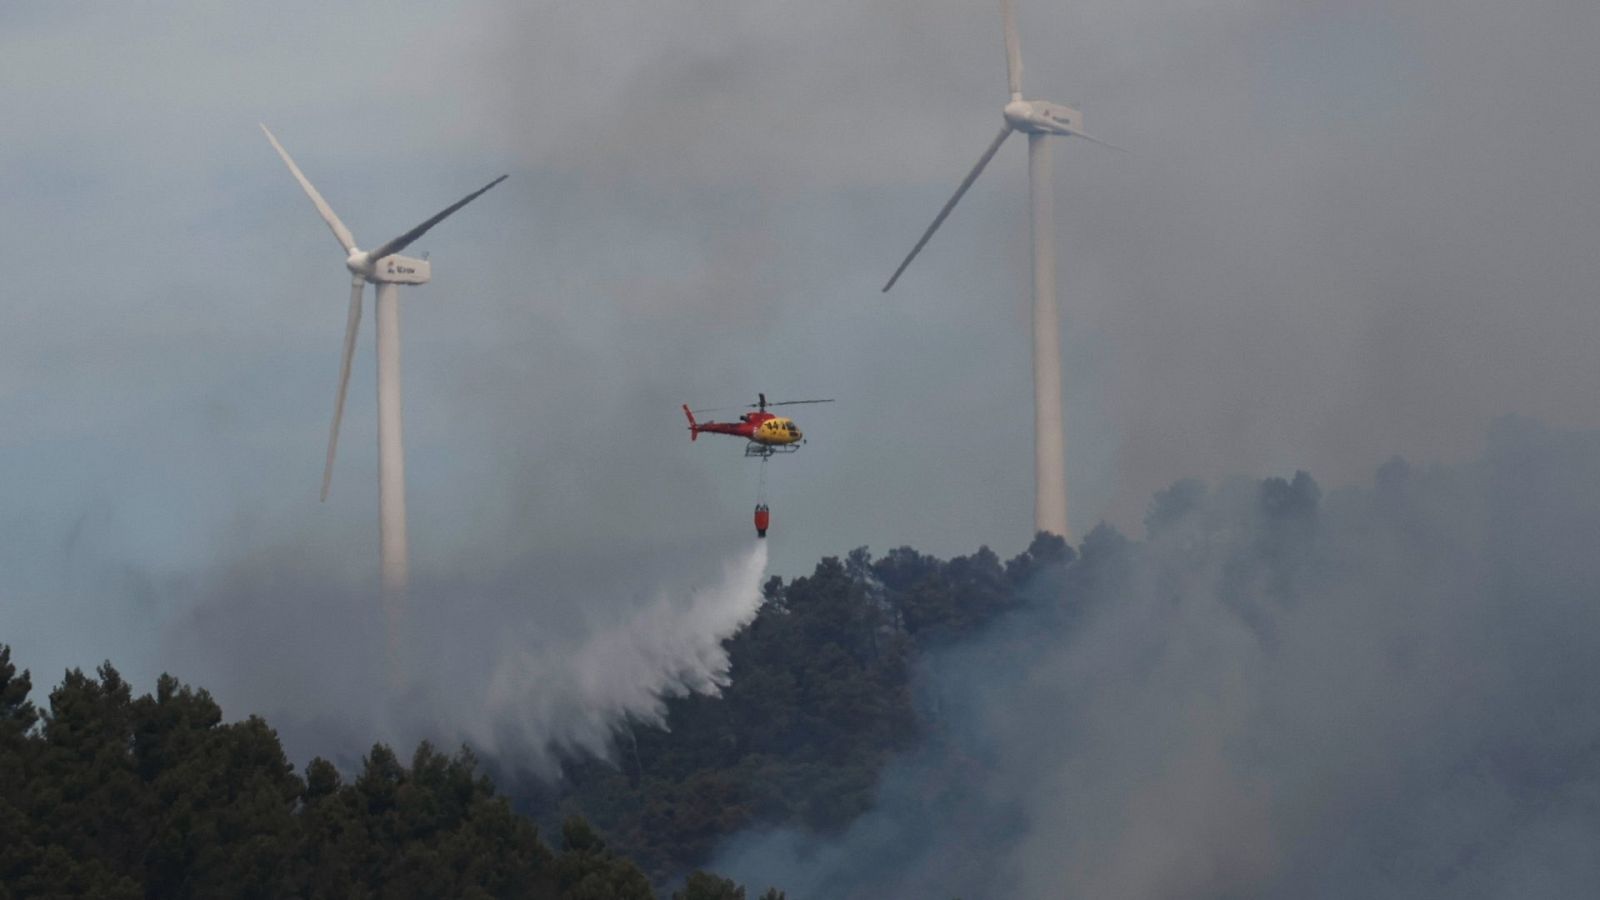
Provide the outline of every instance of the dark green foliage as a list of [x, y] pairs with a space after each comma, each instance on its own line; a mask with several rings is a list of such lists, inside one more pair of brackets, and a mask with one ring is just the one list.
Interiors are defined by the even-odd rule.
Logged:
[[613, 853], [581, 818], [566, 823], [560, 855], [543, 844], [533, 823], [511, 811], [466, 750], [448, 757], [423, 742], [406, 766], [384, 745], [374, 745], [354, 779], [347, 782], [329, 762], [313, 759], [300, 779], [285, 758], [275, 733], [258, 717], [227, 725], [211, 695], [162, 675], [153, 694], [137, 697], [108, 662], [93, 677], [71, 670], [50, 697], [49, 711], [41, 715], [29, 701], [29, 673], [16, 674], [8, 647], [0, 644], [0, 897], [79, 896], [100, 898], [271, 897], [344, 898], [652, 898], [649, 882], [634, 863]]
[[728, 879], [696, 869], [688, 876], [683, 889], [672, 894], [672, 900], [745, 900], [746, 894], [744, 889]]
[[[728, 641], [731, 682], [720, 697], [692, 696], [668, 700], [667, 729], [636, 723], [619, 733], [615, 763], [593, 760], [569, 761], [558, 793], [531, 798], [529, 810], [550, 824], [567, 814], [581, 813], [607, 835], [617, 849], [638, 861], [661, 892], [691, 870], [708, 863], [721, 840], [752, 826], [799, 827], [818, 834], [837, 834], [873, 805], [880, 773], [891, 758], [915, 745], [938, 711], [915, 707], [911, 669], [921, 651], [969, 637], [1034, 596], [1061, 597], [1061, 591], [1037, 589], [1059, 580], [1075, 553], [1060, 537], [1040, 533], [1026, 552], [1004, 563], [988, 548], [946, 562], [902, 547], [874, 561], [865, 548], [821, 561], [812, 574], [786, 584], [775, 576], [763, 586], [765, 605], [752, 623]], [[679, 895], [714, 897], [711, 876], [691, 877]]]
[[564, 896], [584, 900], [651, 900], [653, 895], [648, 881], [637, 867], [620, 859], [607, 850], [605, 842], [580, 818], [570, 816], [562, 826], [562, 855], [555, 863], [555, 873]]

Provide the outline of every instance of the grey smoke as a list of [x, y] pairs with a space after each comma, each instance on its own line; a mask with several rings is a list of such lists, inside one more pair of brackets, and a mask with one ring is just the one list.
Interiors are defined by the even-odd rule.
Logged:
[[[88, 18], [59, 5], [7, 6], [0, 32], [0, 223], [12, 316], [0, 339], [0, 400], [11, 478], [0, 484], [0, 626], [38, 675], [111, 657], [141, 684], [161, 671], [154, 640], [176, 610], [129, 608], [119, 591], [62, 585], [55, 541], [99, 503], [78, 547], [112, 572], [131, 567], [182, 580], [295, 532], [314, 543], [370, 534], [374, 459], [370, 386], [354, 385], [348, 446], [329, 505], [314, 501], [344, 312], [327, 270], [331, 243], [253, 127], [272, 121], [359, 234], [401, 227], [483, 169], [513, 171], [502, 198], [431, 243], [437, 279], [405, 314], [413, 551], [420, 565], [448, 568], [514, 529], [520, 544], [683, 546], [745, 524], [753, 473], [707, 442], [686, 446], [676, 404], [749, 402], [752, 393], [842, 400], [805, 422], [811, 445], [773, 472], [774, 570], [789, 576], [849, 547], [910, 545], [942, 556], [1028, 542], [1027, 253], [1020, 146], [962, 204], [897, 300], [876, 289], [992, 133], [1003, 84], [1001, 40], [992, 0], [474, 4], [276, 4], [264, 9], [192, 1], [165, 19], [118, 7]], [[1432, 461], [1465, 459], [1493, 416], [1516, 411], [1563, 427], [1600, 427], [1592, 336], [1600, 332], [1600, 174], [1592, 155], [1600, 140], [1598, 5], [1580, 0], [1251, 0], [1019, 2], [1030, 89], [1082, 106], [1094, 131], [1137, 149], [1130, 159], [1081, 144], [1058, 152], [1071, 508], [1134, 531], [1149, 494], [1175, 479], [1309, 468], [1326, 484], [1349, 484], [1395, 453]]]
[[1064, 584], [1042, 585], [1037, 607], [978, 640], [925, 661], [921, 697], [934, 734], [928, 746], [895, 765], [883, 782], [879, 805], [836, 841], [791, 832], [747, 834], [731, 842], [716, 867], [738, 878], [782, 885], [797, 898], [894, 896], [1196, 898], [1249, 897], [1570, 897], [1588, 894], [1600, 880], [1600, 538], [1600, 433], [1555, 432], [1523, 419], [1498, 421], [1479, 460], [1456, 466], [1384, 465], [1370, 486], [1322, 494], [1311, 479], [1179, 483], [1153, 501], [1145, 541], [1097, 531]]
[[[1181, 4], [1100, 0], [1068, 4], [1019, 2], [1029, 90], [1081, 105], [1093, 132], [1137, 149], [1130, 159], [1078, 142], [1057, 150], [1071, 509], [1133, 528], [1150, 493], [1175, 479], [1307, 466], [1331, 484], [1354, 481], [1391, 454], [1461, 461], [1494, 417], [1513, 411], [1580, 428], [1600, 425], [1589, 398], [1600, 392], [1589, 336], [1600, 332], [1600, 233], [1591, 210], [1600, 207], [1600, 114], [1588, 95], [1600, 78], [1600, 7], [1585, 2], [1204, 0]], [[829, 462], [834, 486], [795, 501], [848, 512], [811, 557], [857, 543], [905, 542], [944, 554], [969, 551], [973, 528], [995, 543], [1026, 543], [1028, 435], [1015, 424], [1028, 414], [1026, 189], [1020, 147], [1009, 147], [917, 263], [922, 273], [884, 299], [875, 291], [993, 134], [1005, 84], [997, 2], [890, 0], [873, 4], [758, 2], [546, 5], [501, 10], [495, 53], [479, 67], [480, 126], [544, 177], [587, 187], [569, 216], [597, 242], [622, 233], [635, 248], [679, 248], [645, 283], [676, 285], [687, 271], [696, 306], [644, 289], [618, 300], [643, 322], [683, 309], [737, 335], [751, 319], [771, 323], [774, 372], [832, 376], [862, 402], [830, 412], [829, 432], [848, 436], [852, 453]], [[850, 506], [858, 481], [870, 485], [879, 504]]]

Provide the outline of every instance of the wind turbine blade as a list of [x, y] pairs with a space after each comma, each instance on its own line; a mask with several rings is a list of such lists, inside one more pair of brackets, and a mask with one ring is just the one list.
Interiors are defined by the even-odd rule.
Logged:
[[1009, 124], [1003, 128], [959, 186], [955, 193], [940, 211], [932, 223], [894, 273], [882, 290], [887, 293], [894, 285], [900, 276], [928, 242], [932, 236], [993, 157], [1013, 130]]
[[1130, 154], [1135, 153], [1131, 149], [1120, 146], [1094, 137], [1079, 131], [1072, 131], [1071, 135], [1105, 147], [1125, 153]]
[[355, 247], [355, 241], [352, 234], [340, 220], [324, 199], [304, 175], [286, 151], [263, 123], [259, 125], [271, 144], [315, 206], [319, 213], [348, 255]]
[[1009, 89], [1013, 99], [1020, 99], [1022, 95], [1022, 65], [1019, 40], [1015, 21], [1014, 0], [1001, 0], [1008, 71]]
[[431, 228], [479, 196], [506, 179], [509, 175], [501, 175], [483, 187], [471, 193], [407, 232], [387, 242], [371, 252], [370, 257], [374, 262], [392, 254], [399, 252], [419, 238]]
[[364, 278], [357, 276], [352, 279], [350, 300], [340, 373], [340, 377], [330, 435], [320, 500], [325, 501], [330, 491], [332, 476], [341, 420], [345, 402], [362, 311]]

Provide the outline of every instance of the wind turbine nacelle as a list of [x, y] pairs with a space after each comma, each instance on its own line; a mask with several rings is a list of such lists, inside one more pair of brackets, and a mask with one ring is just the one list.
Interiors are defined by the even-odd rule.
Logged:
[[393, 254], [376, 261], [373, 265], [370, 280], [377, 283], [416, 285], [428, 283], [431, 277], [431, 267], [429, 261]]
[[1075, 135], [1083, 133], [1083, 117], [1080, 111], [1071, 107], [1046, 101], [1014, 100], [1005, 107], [1004, 114], [1007, 122], [1014, 128], [1025, 133]]

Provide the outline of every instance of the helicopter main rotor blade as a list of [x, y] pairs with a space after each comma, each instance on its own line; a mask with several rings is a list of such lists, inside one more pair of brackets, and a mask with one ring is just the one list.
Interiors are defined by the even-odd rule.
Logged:
[[[750, 404], [744, 405], [690, 410], [696, 415], [730, 411], [735, 410], [760, 408], [760, 404]], [[821, 399], [790, 401], [772, 402], [765, 403], [766, 407], [789, 405], [835, 402], [835, 399]]]
[[791, 401], [769, 402], [765, 405], [769, 407], [790, 405], [809, 404], [836, 402], [831, 398], [829, 399], [820, 399]]

